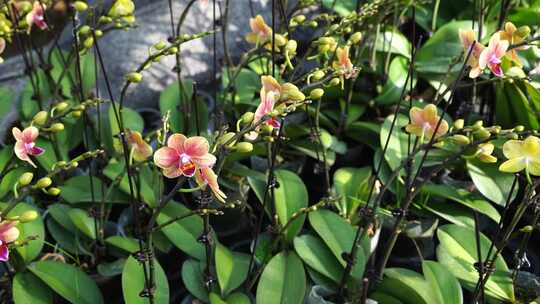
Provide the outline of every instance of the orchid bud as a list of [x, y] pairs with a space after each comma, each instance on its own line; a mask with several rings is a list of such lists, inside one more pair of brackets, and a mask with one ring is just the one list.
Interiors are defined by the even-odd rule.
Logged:
[[289, 40], [286, 44], [285, 48], [287, 52], [291, 54], [295, 54], [297, 49], [297, 42], [294, 40]]
[[87, 35], [89, 34], [91, 30], [90, 26], [86, 25], [85, 25], [81, 27], [80, 26], [79, 33], [79, 34], [83, 35]]
[[518, 231], [525, 233], [529, 233], [533, 232], [534, 229], [532, 225], [529, 225], [525, 226]]
[[362, 33], [360, 32], [356, 32], [350, 37], [350, 41], [354, 44], [358, 44], [362, 39]]
[[297, 15], [299, 16], [295, 16], [293, 19], [295, 22], [296, 20], [296, 22], [301, 24], [302, 23], [306, 20], [306, 16], [304, 15]]
[[529, 26], [522, 26], [518, 28], [516, 34], [522, 38], [526, 38], [530, 34], [531, 30]]
[[340, 79], [338, 78], [333, 78], [329, 83], [330, 86], [338, 86], [340, 83]]
[[227, 142], [229, 147], [233, 145], [234, 143], [235, 142], [228, 143], [235, 135], [235, 133], [233, 132], [228, 132], [221, 136], [218, 141], [220, 144], [225, 145]]
[[519, 125], [515, 127], [514, 126], [514, 131], [517, 132], [522, 132], [526, 129], [525, 128], [523, 125]]
[[134, 83], [138, 83], [142, 81], [142, 77], [143, 77], [141, 73], [136, 72], [132, 72], [128, 74], [127, 73], [126, 79], [127, 77], [127, 80]]
[[253, 121], [254, 117], [255, 116], [253, 112], [246, 112], [242, 115], [241, 120], [241, 122], [244, 124], [249, 124]]
[[60, 132], [64, 130], [64, 124], [62, 123], [55, 123], [51, 125], [49, 129], [50, 129], [51, 132]]
[[53, 196], [57, 196], [61, 193], [61, 189], [54, 187], [52, 187], [48, 189], [47, 194]]
[[470, 140], [467, 136], [459, 134], [455, 134], [457, 135], [452, 136], [452, 140], [453, 140], [459, 145], [466, 145], [470, 144]]
[[174, 54], [178, 53], [178, 48], [176, 47], [171, 47], [169, 50], [170, 54]]
[[491, 133], [485, 129], [483, 128], [481, 128], [473, 133], [474, 137], [478, 139], [479, 140], [483, 140], [488, 139], [491, 135]]
[[315, 71], [312, 75], [312, 79], [316, 81], [320, 80], [321, 79], [325, 76], [325, 74], [322, 70], [319, 70]]
[[153, 46], [156, 50], [160, 50], [164, 49], [167, 45], [168, 44], [164, 41], [160, 41], [153, 45]]
[[40, 126], [44, 125], [47, 121], [48, 117], [48, 112], [46, 111], [40, 111], [33, 117], [32, 122], [37, 125]]
[[314, 100], [317, 100], [321, 98], [324, 94], [324, 90], [320, 88], [316, 88], [310, 92], [310, 98]]
[[282, 35], [280, 34], [276, 34], [275, 37], [275, 42], [276, 46], [283, 46], [287, 43], [287, 39]]
[[458, 130], [463, 129], [464, 125], [464, 119], [459, 119], [455, 120], [453, 125], [456, 130]]
[[512, 133], [507, 134], [507, 138], [510, 139], [516, 140], [520, 138], [519, 137], [518, 134], [512, 132]]
[[280, 99], [283, 100], [302, 101], [305, 99], [305, 95], [299, 90], [297, 86], [291, 83], [286, 83], [281, 86], [282, 90], [282, 95]]
[[32, 4], [28, 1], [20, 1], [18, 2], [17, 3], [18, 7], [16, 8], [21, 11], [19, 12], [25, 13], [30, 11], [31, 9], [32, 11]]
[[318, 27], [318, 23], [315, 21], [313, 20], [309, 22], [308, 25], [309, 27], [314, 28]]
[[65, 110], [69, 107], [69, 103], [65, 102], [61, 102], [57, 104], [54, 107], [55, 110], [59, 112], [63, 112]]
[[34, 174], [30, 172], [24, 172], [19, 178], [18, 182], [20, 186], [24, 186], [29, 185], [32, 181]]
[[94, 32], [96, 37], [99, 38], [103, 36], [103, 31], [99, 30], [95, 30], [95, 32]]
[[270, 125], [266, 124], [261, 127], [261, 131], [264, 133], [268, 133], [269, 134], [273, 132], [274, 127]]
[[241, 142], [236, 145], [236, 150], [239, 152], [244, 153], [248, 153], [253, 151], [253, 144], [248, 142]]
[[99, 23], [104, 24], [110, 23], [112, 22], [112, 18], [111, 18], [107, 16], [101, 16], [98, 21]]
[[88, 49], [92, 47], [94, 43], [94, 38], [90, 36], [91, 37], [86, 38], [83, 42], [83, 46]]
[[73, 6], [77, 12], [83, 12], [87, 10], [88, 9], [88, 5], [85, 2], [81, 1], [75, 1], [73, 4]]
[[41, 189], [49, 187], [52, 183], [52, 182], [51, 178], [47, 177], [43, 177], [36, 182], [35, 187], [39, 189]]
[[319, 44], [333, 44], [335, 42], [334, 38], [330, 37], [322, 37], [318, 39]]
[[33, 210], [29, 210], [20, 215], [18, 219], [21, 223], [26, 223], [31, 222], [35, 220], [39, 217], [39, 213], [37, 211]]
[[483, 126], [483, 121], [481, 120], [476, 121], [473, 125], [473, 129], [476, 130], [481, 129]]

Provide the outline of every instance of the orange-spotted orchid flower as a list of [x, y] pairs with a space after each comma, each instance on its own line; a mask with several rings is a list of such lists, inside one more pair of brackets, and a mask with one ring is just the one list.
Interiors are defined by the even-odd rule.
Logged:
[[250, 18], [250, 27], [252, 32], [248, 33], [245, 38], [248, 43], [259, 45], [268, 41], [271, 40], [272, 33], [272, 29], [265, 22], [261, 15], [258, 15], [254, 18]]
[[182, 134], [177, 133], [172, 135], [168, 139], [167, 144], [168, 145], [157, 150], [154, 155], [154, 163], [159, 167], [163, 169], [164, 176], [171, 178], [175, 178], [181, 176], [191, 177], [196, 174], [197, 169], [208, 167], [212, 167], [216, 161], [216, 157], [209, 153], [209, 143], [204, 137], [196, 136], [188, 138]]
[[493, 163], [497, 162], [497, 158], [494, 156], [492, 154], [495, 148], [493, 144], [488, 142], [489, 143], [485, 143], [479, 144], [478, 149], [476, 153], [476, 157], [482, 162], [487, 163]]
[[338, 47], [336, 51], [336, 59], [333, 63], [333, 67], [341, 74], [347, 79], [356, 77], [358, 70], [354, 66], [349, 56], [349, 47], [347, 46], [343, 48]]
[[35, 143], [36, 138], [39, 136], [39, 132], [37, 128], [32, 126], [26, 128], [22, 131], [16, 127], [12, 128], [12, 133], [16, 141], [14, 148], [14, 152], [18, 158], [29, 163], [34, 167], [37, 167], [34, 163], [30, 158], [30, 156], [37, 156], [42, 155], [45, 151], [44, 149], [36, 146]]
[[479, 59], [479, 66], [483, 71], [486, 67], [490, 69], [492, 73], [498, 77], [503, 77], [503, 72], [501, 66], [502, 58], [505, 54], [508, 47], [509, 46], [508, 41], [500, 39], [500, 33], [495, 33], [490, 39], [488, 46], [481, 52]]
[[19, 237], [20, 231], [15, 227], [17, 223], [16, 221], [1, 221], [0, 224], [0, 262], [4, 262], [8, 261], [9, 257], [9, 251], [8, 244], [15, 241]]
[[140, 132], [134, 131], [128, 131], [127, 141], [129, 149], [132, 150], [133, 159], [138, 162], [142, 162], [152, 155], [153, 150], [151, 146], [144, 140]]
[[220, 189], [217, 180], [217, 176], [213, 170], [209, 167], [204, 167], [197, 170], [195, 174], [196, 181], [199, 186], [204, 187], [207, 185], [209, 186], [214, 195], [219, 201], [224, 202], [227, 197], [225, 193]]
[[28, 34], [33, 26], [33, 25], [37, 26], [39, 29], [44, 30], [48, 28], [48, 26], [45, 20], [45, 16], [44, 15], [46, 8], [45, 4], [41, 3], [41, 1], [36, 1], [33, 3], [33, 7], [32, 9], [26, 16], [26, 21], [28, 25]]
[[[479, 76], [482, 72], [482, 68], [480, 68], [479, 63], [480, 54], [481, 54], [485, 47], [480, 42], [476, 41], [476, 36], [474, 30], [461, 30], [460, 28], [459, 33], [460, 39], [463, 46], [466, 54], [470, 51], [471, 53], [467, 63], [471, 68], [469, 75], [470, 78], [475, 78]], [[472, 46], [473, 50], [470, 50]]]
[[[499, 32], [501, 40], [507, 41], [509, 45], [515, 45], [523, 43], [525, 41], [524, 37], [519, 34], [518, 30], [513, 23], [507, 22], [504, 27], [504, 30]], [[506, 53], [507, 57], [519, 66], [523, 66], [517, 54], [517, 51], [527, 49], [527, 46], [522, 46], [512, 49], [508, 50]]]
[[525, 169], [526, 174], [529, 179], [529, 174], [540, 176], [540, 138], [534, 136], [530, 136], [523, 140], [508, 140], [503, 146], [503, 153], [508, 160], [504, 162], [500, 165], [499, 170], [504, 172], [515, 173], [519, 172]]
[[443, 135], [447, 133], [449, 128], [448, 124], [443, 118], [440, 123], [439, 122], [440, 118], [437, 112], [437, 107], [432, 104], [428, 104], [422, 109], [413, 106], [410, 110], [410, 115], [411, 123], [406, 126], [406, 131], [419, 137], [423, 139], [424, 138], [430, 139], [434, 136], [436, 138]]

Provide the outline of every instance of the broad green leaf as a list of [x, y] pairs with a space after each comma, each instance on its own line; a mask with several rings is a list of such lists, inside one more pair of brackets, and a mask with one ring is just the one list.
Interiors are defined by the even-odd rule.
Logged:
[[[486, 164], [476, 160], [469, 160], [467, 163], [467, 170], [473, 182], [480, 193], [493, 202], [501, 206], [505, 206], [508, 199], [514, 178], [512, 174], [502, 172], [498, 170], [498, 166], [494, 164]], [[509, 201], [511, 202], [517, 196], [519, 186], [516, 182], [515, 188]]]
[[[197, 215], [193, 215], [174, 222], [166, 226], [161, 230], [175, 246], [189, 255], [200, 260], [204, 260], [206, 255], [204, 245], [197, 240], [203, 232], [203, 223], [201, 217]], [[177, 217], [190, 213], [191, 211], [183, 205], [179, 203], [171, 201], [167, 205], [158, 216], [157, 221], [159, 225], [163, 224]]]
[[11, 170], [0, 179], [0, 199], [4, 198], [6, 195], [12, 191], [13, 187], [23, 173], [27, 172], [28, 170], [23, 167], [19, 167], [12, 170]]
[[45, 260], [32, 263], [27, 267], [31, 272], [42, 280], [48, 286], [65, 299], [74, 304], [99, 304], [104, 303], [102, 295], [94, 280], [75, 266], [55, 261], [49, 261]]
[[221, 289], [221, 294], [226, 297], [230, 292], [242, 284], [247, 277], [250, 260], [249, 256], [245, 254], [231, 251], [226, 247], [219, 243], [217, 243], [215, 249], [215, 260], [217, 277], [219, 285]]
[[[346, 262], [343, 258], [342, 253], [351, 251], [356, 233], [356, 229], [338, 215], [328, 210], [319, 210], [314, 212], [309, 212], [309, 221], [311, 225], [337, 259], [342, 266], [346, 266]], [[356, 262], [352, 270], [351, 275], [355, 278], [362, 278], [366, 260], [366, 255], [369, 250], [369, 246], [367, 243], [367, 238], [361, 241], [362, 247], [357, 250]]]
[[112, 262], [106, 263], [102, 263], [97, 265], [97, 270], [100, 275], [107, 277], [113, 277], [121, 274], [124, 268], [124, 267], [126, 260], [125, 258], [121, 258]]
[[403, 304], [403, 302], [392, 296], [377, 290], [369, 295], [370, 299], [377, 301], [377, 303], [392, 304]]
[[[44, 245], [45, 235], [45, 231], [43, 219], [40, 214], [36, 220], [29, 222], [16, 224], [20, 234], [18, 239], [22, 241], [28, 238], [31, 238], [28, 243], [22, 246], [17, 246], [16, 249], [26, 263], [30, 262], [39, 256]], [[19, 216], [28, 211], [33, 211], [40, 212], [34, 207], [25, 203], [18, 203], [6, 216]], [[0, 202], [0, 209], [3, 209], [8, 205]]]
[[516, 82], [511, 83], [507, 82], [496, 82], [496, 94], [495, 99], [496, 103], [495, 107], [496, 113], [496, 122], [504, 128], [511, 128], [518, 124], [523, 125], [528, 129], [538, 129], [540, 126], [537, 115], [533, 109], [531, 104], [529, 104], [529, 100]]
[[[236, 91], [234, 95], [235, 99], [235, 104], [242, 104], [254, 106], [258, 106], [258, 101], [254, 97], [259, 91], [261, 87], [260, 77], [257, 73], [251, 70], [243, 68], [238, 73], [234, 81], [233, 87]], [[226, 88], [229, 84], [229, 73], [225, 70], [223, 70], [223, 87]], [[231, 71], [233, 73], [237, 73], [232, 71]]]
[[283, 251], [273, 257], [264, 269], [258, 284], [256, 295], [256, 304], [302, 304], [306, 289], [306, 280], [304, 268], [301, 261], [295, 253]]
[[401, 55], [407, 58], [411, 58], [411, 46], [409, 40], [400, 32], [397, 30], [389, 29], [380, 32], [376, 42], [376, 50], [379, 52], [388, 52]]
[[[281, 227], [284, 227], [291, 219], [294, 214], [304, 208], [308, 207], [308, 195], [306, 187], [300, 177], [291, 171], [283, 170], [276, 170], [275, 176], [280, 186], [274, 189], [275, 204], [275, 208]], [[292, 241], [301, 229], [305, 220], [305, 215], [301, 215], [295, 219], [287, 228], [285, 233], [287, 241]]]
[[[108, 164], [103, 170], [103, 172], [109, 179], [114, 180], [122, 176], [120, 183], [118, 187], [121, 191], [130, 196], [130, 190], [128, 177], [125, 170], [124, 162], [111, 159]], [[153, 208], [157, 205], [156, 199], [152, 185], [155, 183], [150, 172], [146, 172], [150, 168], [141, 168], [139, 176], [140, 186], [140, 190], [143, 201]], [[135, 179], [132, 179], [134, 190], [132, 191], [136, 191]]]
[[96, 219], [89, 216], [85, 210], [77, 208], [74, 208], [68, 211], [68, 215], [75, 226], [78, 229], [84, 234], [94, 240], [96, 237], [95, 223]]
[[242, 293], [238, 292], [236, 292], [223, 299], [217, 294], [215, 293], [211, 293], [209, 299], [211, 304], [251, 304], [251, 302], [250, 298], [246, 295]]
[[[124, 107], [121, 113], [117, 113], [119, 119], [122, 118], [124, 128], [135, 131], [142, 132], [144, 125], [144, 121], [140, 114], [134, 110], [126, 107]], [[109, 115], [109, 119], [111, 128], [110, 131], [112, 136], [116, 135], [120, 132], [120, 128], [113, 107], [111, 106], [108, 113]], [[121, 110], [117, 108], [118, 112]]]
[[[175, 81], [164, 89], [160, 95], [159, 104], [161, 115], [164, 116], [168, 111], [170, 114], [170, 121], [171, 131], [185, 133], [186, 125], [188, 126], [190, 131], [193, 132], [196, 130], [196, 125], [194, 105], [192, 105], [193, 83], [191, 80], [183, 80], [181, 84]], [[207, 105], [204, 101], [197, 98], [197, 109], [199, 112], [199, 125], [202, 130], [205, 130], [208, 123], [208, 112]], [[192, 115], [188, 116], [185, 116], [187, 112], [185, 106], [190, 106]], [[185, 121], [186, 117], [189, 119], [187, 123]]]
[[13, 279], [12, 286], [13, 300], [15, 304], [53, 304], [53, 294], [51, 289], [46, 285], [38, 278], [30, 272], [17, 272]]
[[305, 263], [316, 271], [330, 279], [336, 283], [339, 283], [343, 274], [343, 268], [329, 249], [321, 239], [312, 235], [307, 234], [305, 235], [299, 236], [294, 239], [294, 247], [296, 252]]
[[430, 294], [428, 290], [429, 286], [420, 273], [404, 268], [386, 268], [384, 272], [384, 278], [382, 282], [378, 287], [377, 290], [396, 298], [406, 304], [423, 304], [439, 303], [430, 297]]
[[342, 16], [348, 16], [352, 11], [353, 13], [356, 9], [356, 0], [323, 0], [322, 3], [325, 8], [334, 10], [336, 12]]
[[[15, 157], [12, 145], [7, 145], [0, 149], [0, 172], [4, 172], [3, 171], [7, 166], [9, 164], [12, 157]], [[1, 199], [1, 194], [0, 197]]]
[[348, 167], [342, 167], [335, 172], [333, 178], [333, 185], [336, 192], [340, 197], [340, 212], [347, 215], [347, 217], [355, 215], [356, 211], [360, 204], [360, 202], [366, 202], [368, 196], [372, 169], [369, 167], [356, 168]]
[[434, 200], [432, 199], [427, 202], [421, 207], [429, 211], [454, 224], [462, 226], [470, 227], [474, 227], [474, 221], [473, 216], [469, 208], [462, 205], [456, 205], [453, 201], [439, 200]]
[[[145, 278], [143, 270], [143, 265], [130, 255], [125, 264], [122, 274], [122, 287], [125, 304], [145, 304], [149, 303], [148, 299], [138, 295], [145, 289]], [[154, 270], [155, 286], [154, 303], [159, 304], [169, 304], [169, 287], [166, 275], [158, 261], [154, 259]]]
[[404, 87], [409, 88], [411, 87], [411, 81], [413, 86], [415, 86], [416, 80], [413, 74], [413, 80], [410, 76], [406, 84], [409, 65], [409, 60], [401, 56], [396, 56], [391, 62], [389, 68], [388, 74], [388, 78], [384, 86], [380, 95], [376, 97], [375, 101], [381, 105], [389, 105], [397, 103], [399, 100]]
[[[59, 160], [56, 155], [54, 146], [50, 141], [43, 138], [37, 138], [36, 141], [36, 145], [44, 149], [46, 151], [41, 155], [34, 158], [36, 165], [38, 164], [47, 171], [51, 171], [54, 164], [56, 164]], [[60, 156], [61, 160], [66, 160], [67, 156], [60, 151]]]
[[427, 184], [422, 187], [422, 191], [431, 195], [446, 198], [461, 204], [479, 212], [485, 215], [497, 223], [499, 222], [500, 216], [497, 210], [488, 202], [484, 200], [476, 198], [475, 196], [468, 191], [464, 189], [460, 189], [453, 186], [442, 185], [436, 184]]
[[130, 253], [134, 253], [140, 249], [137, 239], [132, 238], [128, 237], [116, 236], [111, 236], [105, 239], [106, 243], [116, 247]]
[[[468, 228], [450, 224], [439, 228], [437, 234], [440, 244], [437, 249], [437, 257], [440, 263], [444, 265], [448, 270], [462, 282], [464, 287], [473, 291], [478, 280], [478, 273], [474, 266], [478, 259], [477, 253], [475, 232], [473, 228]], [[495, 261], [495, 271], [485, 285], [487, 295], [501, 301], [514, 301], [514, 291], [510, 272], [503, 258], [499, 255]], [[480, 252], [484, 260], [492, 242], [484, 235], [480, 233]]]
[[208, 292], [205, 286], [203, 275], [205, 267], [205, 264], [196, 260], [189, 259], [184, 262], [182, 269], [182, 280], [188, 291], [194, 296], [200, 300], [204, 302], [208, 302]]
[[[102, 198], [102, 193], [101, 188], [103, 185], [101, 180], [96, 177], [92, 176], [92, 177], [82, 175], [80, 176], [76, 176], [69, 179], [60, 187], [61, 191], [60, 196], [66, 201], [70, 203], [92, 203], [92, 199], [96, 203], [101, 202]], [[94, 194], [92, 198], [92, 190], [90, 186], [90, 178], [92, 179], [93, 189]]]
[[451, 304], [459, 304], [463, 303], [463, 296], [461, 287], [458, 281], [451, 272], [442, 265], [434, 261], [426, 261], [428, 260], [422, 262], [422, 267], [424, 276], [430, 287], [427, 291], [431, 293], [431, 299], [436, 300], [432, 303]]

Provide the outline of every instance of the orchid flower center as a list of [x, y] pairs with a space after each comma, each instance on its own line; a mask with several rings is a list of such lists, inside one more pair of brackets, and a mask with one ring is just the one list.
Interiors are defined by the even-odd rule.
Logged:
[[501, 62], [500, 58], [499, 58], [494, 54], [493, 54], [490, 59], [489, 62], [492, 64], [500, 64]]
[[182, 174], [188, 177], [189, 177], [193, 176], [196, 170], [196, 167], [190, 156], [185, 153], [180, 154], [179, 165], [179, 169], [184, 173]]
[[35, 143], [34, 142], [30, 142], [28, 143], [24, 143], [24, 147], [27, 153], [32, 153], [33, 149], [35, 145]]

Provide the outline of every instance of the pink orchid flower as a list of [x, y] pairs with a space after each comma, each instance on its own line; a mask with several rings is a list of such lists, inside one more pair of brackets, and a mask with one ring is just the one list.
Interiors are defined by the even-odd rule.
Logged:
[[469, 75], [470, 78], [476, 78], [481, 74], [482, 70], [479, 65], [479, 59], [482, 52], [486, 47], [476, 40], [476, 33], [472, 30], [461, 30], [460, 28], [459, 33], [460, 39], [464, 48], [465, 53], [468, 54], [469, 50], [473, 48], [470, 55], [467, 63], [471, 68]]
[[18, 222], [10, 221], [4, 221], [0, 223], [0, 261], [4, 262], [9, 259], [9, 251], [8, 244], [16, 240], [19, 236], [20, 232], [15, 226]]
[[32, 9], [26, 16], [26, 21], [28, 25], [28, 33], [30, 32], [33, 25], [35, 24], [39, 29], [44, 30], [48, 28], [48, 26], [45, 20], [44, 14], [46, 9], [46, 6], [39, 1], [35, 1], [33, 4], [33, 8]]
[[479, 59], [479, 66], [483, 71], [486, 67], [490, 69], [492, 73], [498, 77], [503, 77], [503, 72], [501, 66], [502, 58], [505, 54], [508, 47], [509, 46], [508, 41], [500, 39], [500, 33], [495, 33], [490, 39], [488, 46], [481, 53]]
[[[275, 104], [279, 99], [279, 95], [274, 91], [267, 91], [262, 87], [260, 93], [260, 97], [261, 101], [259, 105], [256, 110], [254, 118], [253, 123], [258, 123], [264, 116], [269, 114], [273, 111]], [[280, 124], [278, 120], [274, 118], [268, 118], [265, 122], [275, 128], [279, 128]]]
[[248, 33], [245, 38], [247, 42], [254, 44], [260, 44], [266, 42], [271, 39], [272, 34], [272, 30], [265, 22], [261, 15], [258, 15], [254, 18], [250, 18], [250, 27], [252, 32]]
[[196, 182], [203, 187], [208, 185], [216, 198], [220, 201], [224, 203], [227, 197], [224, 192], [220, 190], [219, 185], [217, 181], [217, 176], [213, 170], [209, 167], [204, 167], [200, 169], [195, 173]]
[[154, 155], [154, 161], [157, 166], [163, 169], [164, 176], [171, 178], [175, 178], [183, 175], [187, 177], [191, 177], [196, 173], [197, 169], [214, 166], [217, 157], [209, 153], [209, 143], [204, 137], [196, 136], [188, 138], [182, 134], [177, 133], [170, 136], [167, 142], [167, 146], [157, 150]]
[[358, 71], [354, 66], [349, 56], [349, 46], [342, 48], [338, 47], [336, 51], [336, 56], [337, 60], [333, 62], [333, 67], [341, 73], [343, 74], [346, 79], [353, 78], [357, 76]]
[[18, 158], [29, 163], [34, 167], [36, 167], [35, 163], [30, 159], [30, 155], [35, 156], [42, 155], [45, 151], [44, 149], [36, 146], [35, 143], [35, 139], [39, 136], [39, 132], [37, 128], [32, 126], [26, 128], [22, 131], [15, 127], [12, 130], [13, 135], [16, 140], [14, 151]]

